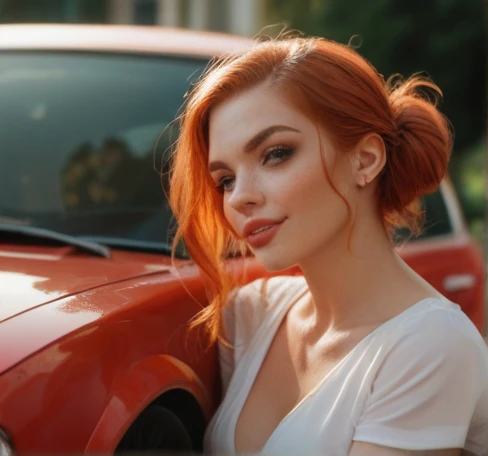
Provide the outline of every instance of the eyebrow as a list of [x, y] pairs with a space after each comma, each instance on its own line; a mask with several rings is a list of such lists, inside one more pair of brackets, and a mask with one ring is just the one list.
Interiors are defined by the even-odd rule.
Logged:
[[[256, 149], [272, 135], [278, 132], [289, 131], [298, 133], [302, 133], [300, 131], [294, 128], [288, 126], [282, 125], [273, 125], [262, 130], [252, 137], [245, 145], [243, 150], [246, 154]], [[209, 163], [208, 170], [212, 172], [218, 169], [229, 169], [227, 165], [220, 161], [214, 161]]]

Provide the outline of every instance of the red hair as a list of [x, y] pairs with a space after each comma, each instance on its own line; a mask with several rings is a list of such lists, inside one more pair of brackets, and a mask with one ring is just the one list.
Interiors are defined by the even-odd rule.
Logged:
[[[190, 255], [207, 279], [210, 303], [193, 322], [193, 326], [205, 323], [212, 343], [219, 337], [220, 312], [231, 290], [236, 284], [226, 270], [225, 257], [238, 246], [245, 248], [225, 219], [222, 207], [222, 196], [215, 188], [207, 168], [209, 115], [213, 107], [235, 94], [267, 81], [296, 107], [319, 125], [325, 127], [339, 150], [350, 151], [366, 134], [375, 133], [381, 137], [386, 147], [387, 158], [385, 167], [377, 179], [377, 194], [378, 210], [386, 230], [392, 233], [396, 227], [405, 226], [415, 233], [420, 231], [422, 215], [418, 202], [419, 198], [437, 189], [445, 173], [451, 151], [452, 139], [448, 122], [436, 107], [436, 99], [430, 100], [423, 91], [427, 88], [436, 98], [442, 94], [433, 82], [416, 75], [405, 81], [396, 78], [385, 82], [372, 65], [351, 48], [326, 39], [297, 37], [256, 43], [249, 51], [224, 58], [212, 66], [193, 89], [183, 112], [180, 135], [174, 150], [170, 182], [170, 204], [178, 224], [174, 245], [182, 238]], [[327, 178], [331, 180], [325, 167]]]

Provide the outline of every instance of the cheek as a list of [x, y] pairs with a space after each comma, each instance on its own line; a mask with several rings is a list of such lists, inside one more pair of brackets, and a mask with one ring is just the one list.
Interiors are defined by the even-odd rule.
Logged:
[[[282, 202], [296, 214], [298, 214], [299, 219], [311, 229], [315, 226], [325, 227], [327, 225], [343, 224], [348, 213], [346, 205], [341, 197], [330, 183], [321, 165], [311, 170], [307, 174], [307, 178], [303, 179], [303, 174], [300, 179], [290, 180], [287, 185], [283, 187], [283, 191], [280, 196]], [[337, 189], [347, 197], [342, 187], [339, 182], [336, 185]]]
[[286, 178], [281, 184], [279, 188], [278, 196], [283, 205], [288, 207], [292, 206], [300, 212], [312, 212], [319, 206], [323, 204], [327, 195], [333, 191], [328, 182], [321, 165], [318, 167], [307, 167], [297, 170]]
[[223, 207], [223, 214], [230, 226], [237, 234], [238, 232], [238, 214], [229, 204], [227, 200], [228, 198], [225, 194], [222, 201]]

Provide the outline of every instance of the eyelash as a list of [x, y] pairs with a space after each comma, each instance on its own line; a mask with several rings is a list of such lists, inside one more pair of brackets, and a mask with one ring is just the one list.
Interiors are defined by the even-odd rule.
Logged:
[[[293, 153], [295, 149], [291, 147], [282, 145], [273, 148], [266, 153], [264, 158], [262, 162], [263, 165], [268, 161], [271, 159], [278, 159], [280, 163], [287, 160], [289, 158], [290, 158]], [[272, 155], [276, 155], [273, 158]]]
[[[271, 166], [277, 165], [286, 161], [292, 156], [295, 151], [296, 150], [292, 147], [282, 145], [271, 148], [265, 155], [261, 162], [263, 166], [271, 160], [275, 161]], [[233, 179], [228, 176], [223, 176], [218, 182], [216, 186], [217, 190], [222, 193], [228, 191], [227, 186], [232, 184]], [[231, 183], [227, 182], [232, 181]]]

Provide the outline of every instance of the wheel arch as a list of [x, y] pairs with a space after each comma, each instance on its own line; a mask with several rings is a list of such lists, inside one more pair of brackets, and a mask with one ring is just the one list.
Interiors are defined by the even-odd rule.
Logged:
[[[202, 432], [201, 428], [210, 417], [211, 411], [209, 396], [202, 383], [193, 370], [176, 358], [166, 355], [157, 355], [143, 360], [127, 371], [111, 390], [110, 397], [104, 410], [85, 448], [85, 452], [113, 452], [124, 435], [143, 410], [153, 403], [163, 405], [168, 407], [196, 432]], [[201, 423], [189, 421], [190, 413], [197, 410], [201, 411], [198, 415], [201, 419]], [[179, 400], [184, 401], [177, 411]]]

